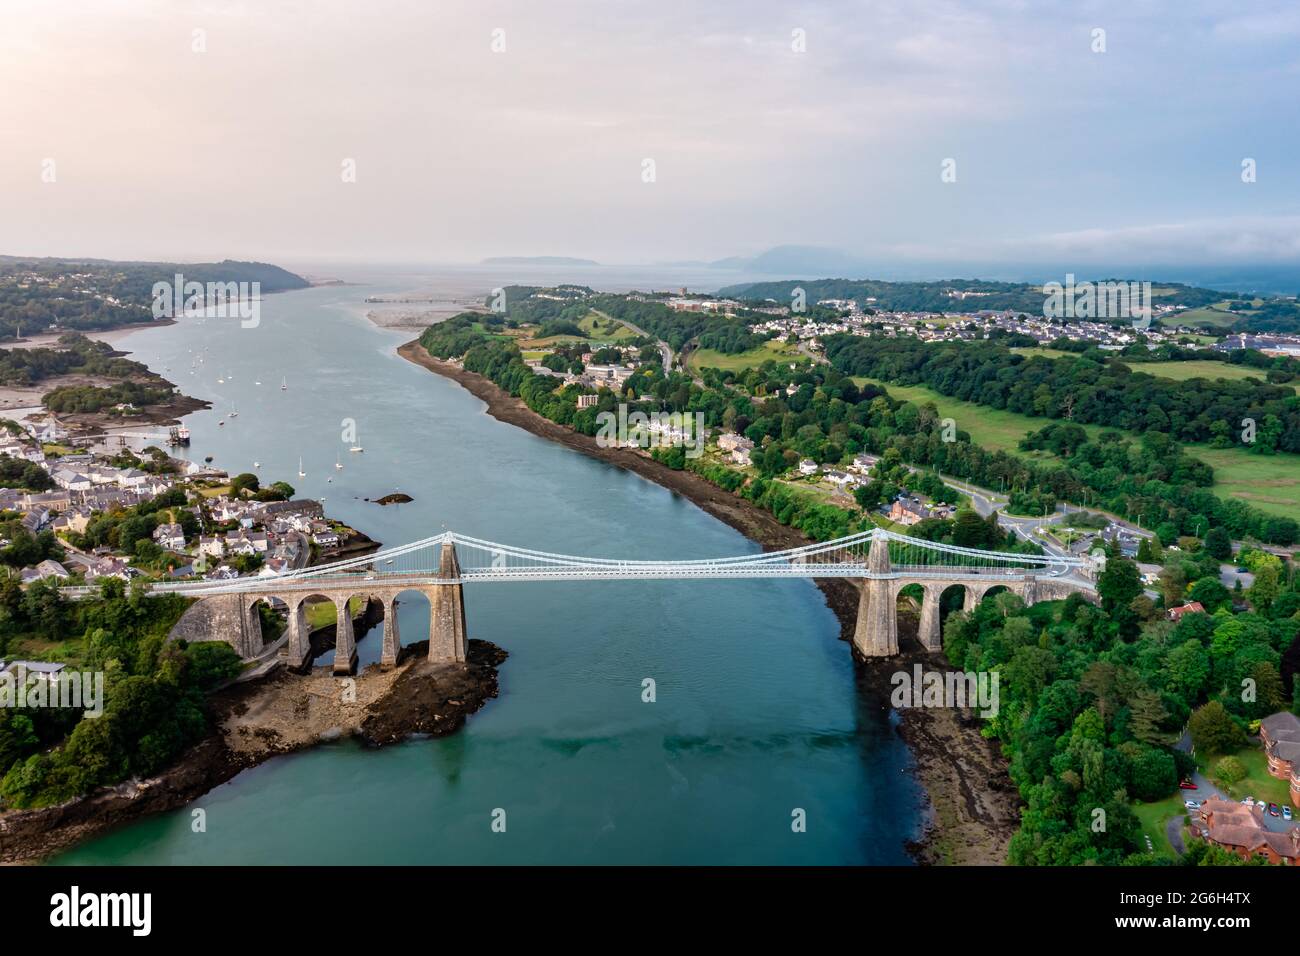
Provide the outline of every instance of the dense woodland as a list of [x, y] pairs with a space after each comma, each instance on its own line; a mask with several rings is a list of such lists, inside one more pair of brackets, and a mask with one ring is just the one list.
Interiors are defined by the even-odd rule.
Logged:
[[22, 637], [64, 642], [78, 634], [75, 666], [78, 671], [99, 671], [105, 674], [105, 711], [100, 717], [85, 717], [81, 709], [0, 707], [0, 800], [8, 807], [34, 807], [62, 802], [100, 786], [157, 773], [209, 731], [205, 692], [240, 671], [239, 657], [225, 642], [168, 643], [165, 637], [185, 608], [186, 600], [176, 595], [146, 596], [113, 578], [107, 581], [99, 598], [68, 603], [53, 585], [42, 580], [22, 589], [13, 578], [0, 581], [0, 657]]
[[117, 354], [109, 344], [92, 340], [79, 333], [67, 333], [58, 338], [58, 348], [14, 348], [0, 351], [0, 385], [13, 386], [29, 386], [49, 378], [73, 373], [106, 378], [155, 377], [146, 366]]
[[[1245, 745], [1250, 722], [1289, 707], [1296, 691], [1283, 685], [1282, 656], [1300, 630], [1300, 591], [1279, 558], [1258, 552], [1250, 559], [1266, 580], [1249, 594], [1251, 609], [1234, 613], [1232, 595], [1219, 583], [1218, 558], [1204, 551], [1173, 556], [1161, 577], [1167, 604], [1191, 597], [1202, 601], [1210, 613], [1185, 615], [1177, 624], [1165, 620], [1143, 594], [1135, 565], [1112, 554], [1098, 583], [1100, 609], [1077, 597], [1027, 608], [1013, 593], [998, 594], [969, 613], [950, 614], [944, 629], [944, 653], [954, 668], [1000, 673], [1000, 709], [984, 731], [1000, 741], [1024, 802], [1020, 829], [1011, 841], [1008, 863], [1023, 865], [1160, 863], [1146, 852], [1130, 801], [1168, 798], [1194, 767], [1192, 756], [1173, 747], [1187, 725], [1198, 754], [1210, 761], [1211, 774], [1233, 772], [1215, 761]], [[1183, 864], [1240, 862], [1193, 840], [1195, 849], [1183, 858]], [[1253, 680], [1258, 693], [1249, 701], [1241, 691], [1245, 679]]]
[[[227, 261], [216, 263], [160, 263], [54, 259], [0, 256], [0, 338], [14, 338], [20, 330], [23, 336], [45, 332], [52, 323], [64, 329], [84, 331], [100, 330], [153, 320], [153, 284], [160, 281], [173, 282], [178, 272], [188, 281], [259, 282], [263, 294], [306, 287], [307, 281], [278, 267], [264, 263]], [[34, 274], [42, 281], [33, 281], [29, 275]]]
[[[678, 312], [658, 301], [633, 299], [620, 295], [599, 295], [581, 287], [562, 287], [558, 290], [546, 290], [548, 295], [570, 291], [574, 296], [559, 299], [538, 297], [539, 288], [512, 286], [504, 290], [506, 309], [503, 317], [511, 327], [533, 322], [542, 325], [541, 336], [560, 334], [552, 323], [563, 321], [572, 324], [573, 329], [562, 334], [582, 334], [575, 326], [594, 309], [644, 330], [648, 334], [669, 344], [675, 351], [679, 351], [688, 343], [730, 354], [746, 351], [759, 345], [769, 337], [750, 332], [746, 318], [730, 318], [705, 312]], [[491, 307], [493, 296], [485, 301]]]

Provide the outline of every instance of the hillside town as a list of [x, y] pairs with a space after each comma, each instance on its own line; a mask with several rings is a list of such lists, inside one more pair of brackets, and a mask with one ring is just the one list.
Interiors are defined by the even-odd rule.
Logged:
[[[1063, 337], [1071, 340], [1097, 342], [1100, 349], [1118, 351], [1139, 341], [1153, 348], [1195, 334], [1197, 330], [1188, 327], [1152, 325], [1140, 332], [1131, 325], [1081, 319], [1064, 320], [1008, 310], [941, 313], [863, 309], [855, 300], [828, 299], [817, 301], [816, 305], [840, 312], [839, 318], [818, 319], [780, 307], [770, 319], [755, 323], [750, 327], [756, 333], [770, 333], [783, 338], [792, 337], [819, 350], [823, 338], [833, 334], [909, 336], [928, 342], [964, 341], [988, 338], [993, 333], [1029, 336], [1044, 346]], [[1152, 308], [1154, 318], [1170, 318], [1178, 311], [1163, 305]]]
[[[40, 470], [24, 473], [22, 487], [0, 486], [0, 557], [24, 584], [49, 578], [61, 584], [92, 583], [103, 578], [165, 580], [226, 580], [244, 575], [273, 576], [297, 569], [369, 539], [327, 517], [319, 501], [291, 499], [293, 489], [281, 482], [261, 490], [252, 476], [230, 477], [225, 471], [192, 461], [170, 457], [155, 447], [138, 455], [124, 448], [113, 455], [85, 450], [65, 450], [47, 455], [49, 434], [33, 424], [27, 434], [10, 433], [0, 444], [0, 465], [12, 471], [20, 461]], [[46, 556], [25, 565], [14, 559], [40, 552]]]

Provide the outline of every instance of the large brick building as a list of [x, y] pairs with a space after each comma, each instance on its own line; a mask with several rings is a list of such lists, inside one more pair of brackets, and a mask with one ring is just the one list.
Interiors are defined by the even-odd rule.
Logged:
[[1286, 832], [1270, 832], [1264, 824], [1262, 811], [1256, 806], [1248, 806], [1213, 796], [1204, 802], [1199, 810], [1200, 824], [1197, 830], [1207, 841], [1244, 859], [1261, 858], [1274, 865], [1297, 865], [1300, 861], [1300, 827], [1292, 827]]
[[1300, 717], [1285, 711], [1270, 716], [1261, 721], [1260, 736], [1267, 759], [1269, 773], [1276, 778], [1290, 781], [1289, 792], [1291, 803], [1300, 808]]

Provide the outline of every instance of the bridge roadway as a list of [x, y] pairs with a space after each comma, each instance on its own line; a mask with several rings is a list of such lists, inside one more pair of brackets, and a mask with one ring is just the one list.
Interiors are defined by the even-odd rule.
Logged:
[[[940, 650], [939, 602], [948, 587], [962, 586], [966, 611], [972, 609], [992, 587], [1006, 587], [1028, 603], [1091, 591], [1089, 559], [982, 551], [915, 539], [878, 528], [832, 541], [781, 551], [725, 558], [676, 561], [631, 561], [561, 555], [497, 544], [449, 532], [368, 556], [272, 576], [249, 576], [226, 581], [174, 582], [149, 585], [151, 593], [173, 593], [199, 599], [184, 615], [172, 635], [193, 640], [228, 640], [243, 657], [254, 658], [263, 646], [257, 602], [265, 600], [288, 609], [288, 659], [291, 666], [305, 666], [310, 657], [305, 607], [309, 600], [322, 597], [334, 603], [338, 620], [334, 671], [350, 674], [356, 657], [349, 601], [356, 596], [381, 602], [386, 623], [381, 664], [395, 665], [400, 647], [394, 604], [400, 593], [415, 590], [427, 595], [431, 609], [429, 659], [463, 662], [466, 642], [463, 585], [518, 581], [593, 581], [598, 580], [844, 578], [861, 580], [863, 587], [853, 645], [863, 656], [889, 656], [898, 653], [896, 606], [900, 591], [913, 584], [922, 591], [920, 639], [929, 650]], [[62, 590], [71, 599], [93, 595], [97, 587], [70, 587]], [[474, 563], [462, 569], [458, 547], [468, 552]], [[891, 564], [891, 546], [910, 562]], [[933, 563], [916, 563], [916, 558], [933, 558]]]

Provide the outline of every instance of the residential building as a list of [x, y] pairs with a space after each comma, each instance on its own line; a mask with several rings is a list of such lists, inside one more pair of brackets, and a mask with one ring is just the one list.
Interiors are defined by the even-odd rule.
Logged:
[[1176, 622], [1180, 620], [1185, 614], [1196, 613], [1205, 613], [1205, 609], [1201, 603], [1196, 601], [1192, 601], [1181, 606], [1169, 609], [1167, 616], [1169, 620]]
[[1199, 811], [1199, 823], [1196, 827], [1197, 832], [1210, 843], [1235, 854], [1243, 859], [1261, 858], [1272, 864], [1295, 865], [1300, 861], [1300, 827], [1292, 827], [1286, 832], [1269, 831], [1263, 822], [1263, 813], [1256, 805], [1249, 806], [1217, 797], [1211, 797], [1203, 802]]
[[930, 509], [915, 499], [899, 498], [892, 503], [888, 517], [892, 521], [898, 524], [906, 526], [913, 525], [933, 515]]
[[1283, 711], [1265, 718], [1260, 725], [1260, 737], [1267, 760], [1269, 774], [1279, 779], [1288, 780], [1290, 784], [1289, 792], [1291, 803], [1300, 808], [1300, 718], [1291, 712]]
[[158, 526], [152, 536], [155, 543], [164, 550], [180, 552], [185, 549], [185, 536], [180, 524], [176, 523], [166, 523]]

